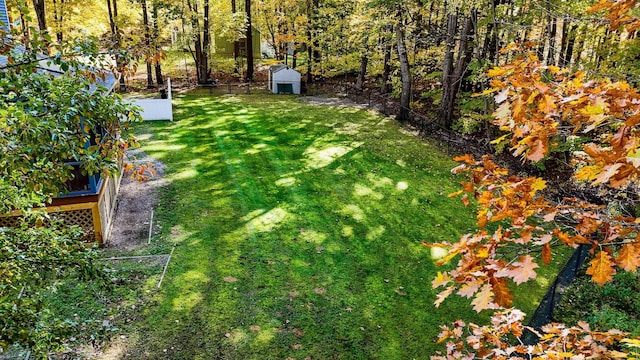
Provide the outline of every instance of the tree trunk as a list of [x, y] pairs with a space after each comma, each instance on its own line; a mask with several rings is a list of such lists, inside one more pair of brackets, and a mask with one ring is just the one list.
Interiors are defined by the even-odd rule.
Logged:
[[195, 31], [193, 36], [194, 48], [191, 53], [195, 63], [198, 84], [208, 84], [210, 75], [209, 64], [210, 38], [210, 31], [209, 26], [210, 22], [209, 17], [209, 11], [210, 9], [209, 0], [204, 0], [203, 7], [203, 21], [201, 26], [198, 16], [199, 14], [199, 10], [197, 6], [197, 2], [193, 2], [190, 0], [186, 0], [186, 4], [191, 13], [191, 26]]
[[[234, 61], [235, 73], [239, 73], [238, 57], [239, 55], [239, 42], [236, 40], [234, 40], [233, 45], [233, 53]], [[237, 7], [236, 0], [231, 0], [232, 13], [235, 14], [237, 11]]]
[[156, 56], [155, 63], [154, 61], [155, 68], [156, 82], [158, 86], [162, 86], [164, 84], [160, 59], [158, 55], [161, 51], [158, 44], [159, 38], [159, 28], [158, 7], [158, 3], [154, 0], [152, 7], [153, 29], [153, 45]]
[[496, 21], [495, 6], [495, 1], [492, 1], [492, 6], [491, 11], [492, 21], [488, 23], [483, 46], [481, 58], [489, 60], [492, 64], [497, 64], [498, 43], [498, 35], [499, 29]]
[[45, 1], [43, 0], [32, 0], [38, 23], [39, 29], [42, 31], [47, 31], [47, 28], [45, 12]]
[[451, 90], [453, 86], [453, 65], [455, 42], [455, 37], [457, 30], [457, 16], [451, 13], [448, 17], [447, 26], [446, 45], [443, 63], [442, 97], [440, 115], [440, 122], [448, 128], [452, 120], [452, 109], [450, 109], [453, 103], [453, 99], [449, 99], [452, 93]]
[[362, 91], [363, 89], [368, 62], [368, 56], [365, 52], [365, 54], [363, 54], [361, 58], [361, 62], [359, 71], [358, 76], [355, 87], [359, 90]]
[[54, 18], [56, 25], [56, 38], [58, 43], [62, 43], [63, 39], [63, 33], [64, 19], [65, 21], [64, 14], [64, 0], [53, 0]]
[[[542, 31], [542, 33], [538, 43], [538, 47], [536, 51], [536, 55], [541, 62], [544, 61], [544, 52], [548, 34], [549, 34], [549, 31]], [[548, 8], [549, 4], [547, 2], [547, 6], [546, 19], [547, 19], [546, 28], [549, 29], [551, 21], [551, 14], [549, 9]], [[544, 13], [544, 11], [541, 12]]]
[[[313, 83], [313, 74], [312, 76], [314, 58], [313, 55], [313, 44], [312, 29], [311, 22], [313, 22], [312, 10], [312, 0], [306, 0], [307, 8], [307, 16], [309, 20], [307, 27], [307, 73], [306, 80], [307, 84]], [[285, 52], [289, 50], [285, 48]]]
[[561, 59], [560, 66], [563, 67], [570, 65], [573, 58], [573, 51], [575, 46], [575, 42], [577, 35], [578, 25], [574, 24], [569, 31], [565, 49], [564, 54]]
[[151, 48], [151, 38], [147, 7], [146, 0], [140, 0], [141, 5], [143, 22], [144, 39], [146, 50], [146, 61], [147, 83], [147, 88], [149, 89], [154, 88], [152, 63], [151, 56], [153, 52]]
[[549, 37], [549, 47], [547, 53], [547, 57], [545, 63], [548, 65], [556, 65], [555, 59], [556, 49], [555, 49], [557, 30], [557, 20], [554, 16], [550, 22], [550, 26], [548, 27]]
[[396, 34], [398, 58], [400, 65], [402, 89], [400, 97], [400, 109], [396, 119], [401, 122], [407, 122], [410, 118], [410, 101], [412, 82], [409, 62], [407, 52], [405, 41], [405, 37], [404, 24], [401, 9], [398, 12], [398, 19], [395, 30]]
[[391, 69], [390, 63], [392, 47], [391, 44], [386, 37], [386, 33], [391, 31], [387, 28], [383, 37], [384, 56], [383, 61], [383, 71], [381, 81], [382, 82], [381, 87], [381, 93], [384, 94], [391, 92], [389, 81]]
[[[474, 25], [476, 21], [476, 12], [474, 9], [471, 14], [466, 18], [460, 39], [456, 64], [455, 68], [451, 70], [452, 64], [449, 66], [449, 75], [445, 85], [443, 82], [443, 90], [441, 116], [441, 124], [447, 128], [451, 128], [453, 124], [455, 103], [456, 96], [463, 80], [468, 65], [472, 58], [474, 48], [468, 45], [474, 36]], [[455, 27], [448, 27], [448, 37], [455, 36]], [[454, 55], [451, 53], [448, 61], [452, 61]], [[457, 25], [457, 20], [453, 19], [451, 23]], [[456, 41], [450, 38], [446, 41]], [[454, 32], [452, 35], [450, 31]]]
[[119, 83], [119, 87], [120, 91], [126, 91], [126, 85], [124, 75], [124, 67], [125, 65], [120, 54], [120, 33], [117, 25], [118, 11], [117, 4], [117, 0], [107, 0], [109, 19], [113, 45], [113, 47], [116, 53], [115, 58], [117, 68], [120, 73]]
[[294, 70], [297, 66], [297, 62], [298, 52], [296, 48], [297, 48], [297, 44], [295, 41], [293, 44], [292, 58], [293, 56], [292, 63], [292, 67]]
[[582, 57], [583, 52], [586, 39], [588, 26], [583, 26], [582, 30], [578, 36], [578, 43], [576, 44], [574, 52], [576, 54], [573, 56], [575, 63], [579, 63]]
[[251, 0], [245, 0], [245, 8], [247, 19], [246, 42], [246, 49], [247, 69], [245, 79], [248, 83], [253, 80], [254, 72], [253, 45], [252, 28], [251, 5]]

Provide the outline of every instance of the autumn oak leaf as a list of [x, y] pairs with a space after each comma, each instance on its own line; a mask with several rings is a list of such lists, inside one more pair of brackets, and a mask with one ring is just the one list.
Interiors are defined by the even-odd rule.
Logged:
[[638, 250], [638, 244], [625, 244], [620, 250], [618, 255], [615, 260], [617, 265], [626, 271], [636, 271], [637, 266], [640, 262], [640, 253]]
[[538, 264], [534, 262], [532, 257], [529, 255], [521, 256], [517, 262], [513, 263], [511, 267], [506, 268], [502, 269], [496, 273], [496, 277], [508, 277], [512, 279], [518, 285], [532, 279], [536, 278], [537, 274], [534, 269], [539, 268]]
[[472, 302], [473, 308], [478, 313], [486, 309], [493, 309], [497, 308], [497, 307], [493, 300], [494, 292], [493, 294], [492, 288], [490, 284], [485, 284], [482, 288], [476, 295]]
[[612, 277], [616, 272], [611, 256], [605, 251], [599, 251], [590, 262], [586, 274], [591, 275], [593, 281], [600, 285], [603, 285], [608, 282], [612, 281]]

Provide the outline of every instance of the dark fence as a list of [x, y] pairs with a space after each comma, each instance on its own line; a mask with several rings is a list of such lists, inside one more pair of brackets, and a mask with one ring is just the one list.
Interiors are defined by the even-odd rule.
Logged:
[[[528, 325], [537, 330], [551, 321], [555, 307], [556, 307], [569, 286], [584, 263], [589, 254], [590, 245], [579, 245], [557, 276], [540, 303], [538, 307], [530, 319]], [[526, 331], [523, 337], [523, 341], [527, 344], [536, 344], [539, 338], [531, 331]]]
[[202, 85], [198, 85], [197, 89], [201, 95], [210, 95], [208, 96], [217, 95], [231, 94], [235, 95], [258, 93], [268, 93], [269, 91], [264, 83], [234, 83], [228, 82], [226, 83], [221, 82], [217, 83]]

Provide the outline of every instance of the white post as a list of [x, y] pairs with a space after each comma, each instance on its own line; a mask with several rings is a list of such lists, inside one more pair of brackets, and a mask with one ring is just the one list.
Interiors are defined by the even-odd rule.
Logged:
[[172, 102], [172, 92], [171, 79], [169, 78], [167, 78], [167, 82], [168, 98], [170, 113], [169, 120], [172, 121], [173, 121]]

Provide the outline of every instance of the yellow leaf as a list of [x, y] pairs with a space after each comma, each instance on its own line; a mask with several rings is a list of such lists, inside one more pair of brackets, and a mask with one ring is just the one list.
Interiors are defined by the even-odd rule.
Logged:
[[579, 111], [582, 115], [586, 115], [590, 116], [591, 115], [599, 115], [603, 114], [605, 109], [604, 108], [603, 104], [597, 104], [595, 105], [588, 105], [583, 108]]
[[616, 272], [613, 266], [612, 260], [610, 255], [604, 251], [599, 251], [591, 262], [589, 263], [590, 265], [585, 274], [591, 275], [593, 281], [600, 285], [603, 285], [613, 279], [612, 277]]
[[451, 280], [448, 274], [442, 272], [438, 272], [436, 277], [432, 282], [432, 288], [436, 288], [448, 284]]
[[577, 171], [575, 173], [576, 178], [580, 180], [587, 180], [591, 181], [595, 179], [600, 172], [601, 171], [601, 167], [596, 165], [588, 165], [590, 166], [585, 166], [581, 168]]
[[494, 68], [488, 71], [487, 72], [487, 76], [492, 77], [498, 77], [503, 76], [507, 74], [509, 70], [502, 67], [494, 67]]
[[542, 190], [546, 188], [546, 181], [540, 178], [535, 178], [534, 181], [531, 186], [533, 192], [536, 192]]
[[473, 97], [477, 97], [487, 95], [495, 92], [501, 89], [497, 88], [489, 88], [480, 93], [475, 93], [471, 96]]
[[501, 136], [498, 138], [491, 141], [490, 143], [496, 145], [494, 144], [498, 144], [504, 141], [509, 135], [510, 134], [506, 134], [502, 136]]
[[633, 347], [640, 348], [640, 339], [625, 338], [620, 341], [624, 343], [629, 347]]
[[458, 253], [458, 251], [450, 251], [445, 257], [439, 260], [436, 264], [439, 266], [440, 266], [446, 263], [456, 256]]

